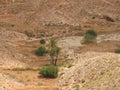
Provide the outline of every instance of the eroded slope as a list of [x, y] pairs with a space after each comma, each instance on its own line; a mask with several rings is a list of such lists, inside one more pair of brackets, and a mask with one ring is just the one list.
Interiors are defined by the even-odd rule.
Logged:
[[74, 61], [74, 63], [72, 67], [70, 68], [66, 68], [62, 73], [62, 75], [59, 81], [59, 85], [60, 89], [64, 90], [68, 89], [69, 90], [75, 90], [79, 88], [79, 90], [90, 90], [88, 89], [97, 90], [97, 89], [104, 90], [119, 90], [120, 88], [120, 77], [119, 79], [120, 71], [120, 55], [116, 54], [108, 53], [104, 53], [88, 52], [89, 53], [81, 54], [77, 55]]

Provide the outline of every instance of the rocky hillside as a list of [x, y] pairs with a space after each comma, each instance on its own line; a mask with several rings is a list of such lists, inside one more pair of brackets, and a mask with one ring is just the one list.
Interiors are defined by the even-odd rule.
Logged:
[[100, 53], [92, 52], [88, 52], [84, 54], [81, 54], [77, 55], [74, 61], [74, 63], [72, 63], [72, 67], [63, 69], [62, 68], [61, 77], [58, 84], [60, 88], [60, 90], [67, 90], [65, 89], [72, 90], [119, 90], [120, 88], [120, 77], [119, 79], [120, 71], [120, 55], [109, 53]]
[[[93, 28], [98, 31], [103, 32], [116, 32], [120, 31], [120, 1], [118, 0], [90, 0], [61, 0], [29, 0], [29, 3], [28, 0], [0, 0], [0, 41], [1, 39], [0, 46], [0, 50], [1, 48], [0, 55], [2, 60], [13, 59], [19, 59], [17, 60], [23, 59], [23, 57], [21, 53], [22, 52], [18, 53], [16, 52], [22, 50], [19, 46], [17, 42], [23, 40], [26, 42], [28, 39], [28, 37], [33, 37], [38, 36], [36, 37], [41, 37], [41, 34], [44, 34], [44, 36], [49, 37], [59, 37], [73, 35], [78, 35], [82, 33], [84, 33], [84, 31], [88, 29]], [[30, 48], [32, 47], [33, 49], [32, 45]]]
[[[120, 74], [120, 55], [113, 53], [116, 48], [120, 47], [120, 0], [0, 0], [0, 90], [58, 90], [58, 86], [62, 90], [70, 89], [73, 90], [119, 90], [120, 82], [119, 78]], [[49, 63], [48, 57], [38, 57], [35, 55], [35, 51], [38, 47], [43, 46], [39, 43], [41, 38], [47, 40], [53, 37], [56, 37], [58, 41], [59, 46], [63, 47], [61, 55], [67, 59], [73, 59], [72, 63], [67, 63], [70, 68], [63, 68], [60, 72], [60, 76], [59, 81], [57, 87], [56, 83], [59, 79], [46, 79], [38, 76], [38, 67], [45, 65]], [[98, 32], [97, 43], [87, 45], [83, 45], [80, 41], [82, 41], [83, 35], [85, 31], [92, 28]]]
[[[72, 30], [77, 28], [81, 30], [85, 30], [91, 28], [95, 28], [95, 29], [103, 32], [107, 31], [116, 30], [116, 31], [120, 30], [119, 24], [120, 22], [120, 0], [95, 0], [61, 0], [29, 0], [29, 3], [28, 0], [0, 0], [0, 27], [7, 28], [7, 30], [15, 30], [21, 32], [27, 33], [31, 33], [39, 36], [41, 32], [42, 33], [45, 33], [47, 36], [52, 35], [54, 30], [54, 34], [59, 34], [57, 35], [63, 34], [67, 34], [67, 35], [71, 32], [71, 28]], [[81, 33], [81, 31], [77, 31], [80, 33]], [[48, 31], [49, 29], [49, 33]]]

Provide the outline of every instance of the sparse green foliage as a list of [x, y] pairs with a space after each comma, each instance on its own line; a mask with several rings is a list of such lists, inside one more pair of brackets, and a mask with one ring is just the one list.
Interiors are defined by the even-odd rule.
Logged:
[[[60, 53], [61, 49], [61, 48], [57, 46], [57, 43], [55, 39], [51, 39], [48, 45], [45, 46], [48, 46], [46, 51], [46, 48], [42, 46], [35, 51], [35, 54], [38, 56], [42, 56], [46, 54], [48, 54], [50, 57], [50, 64], [52, 64], [56, 65], [57, 63], [57, 61], [59, 57], [58, 57]], [[43, 44], [45, 43], [44, 39], [43, 38], [42, 40], [39, 41]]]
[[38, 56], [42, 56], [46, 54], [47, 52], [46, 48], [42, 46], [43, 47], [38, 48], [35, 52], [36, 55]]
[[97, 32], [93, 30], [89, 30], [85, 33], [84, 38], [84, 43], [91, 43], [96, 41], [97, 36]]
[[60, 53], [61, 49], [61, 48], [57, 46], [57, 41], [56, 43], [55, 39], [51, 39], [49, 43], [49, 55], [51, 59], [50, 60], [51, 64], [55, 64], [56, 66], [58, 58], [58, 57]]
[[43, 39], [41, 39], [40, 42], [41, 44], [45, 44], [47, 42]]
[[44, 37], [46, 36], [42, 33], [41, 32], [40, 37]]
[[74, 66], [73, 64], [68, 64], [68, 68], [70, 68]]
[[45, 77], [48, 78], [56, 78], [58, 75], [58, 71], [59, 71], [57, 66], [51, 65], [49, 66], [45, 66], [41, 68], [39, 74], [40, 74]]
[[53, 48], [57, 46], [56, 45], [57, 43], [55, 39], [51, 39], [49, 43], [49, 48]]
[[85, 80], [83, 79], [82, 78], [81, 83], [85, 83]]
[[89, 34], [86, 34], [84, 37], [84, 43], [90, 43], [95, 41], [95, 37]]
[[115, 53], [119, 53], [120, 55], [120, 48], [119, 48], [115, 50]]
[[89, 30], [85, 33], [91, 35], [95, 37], [97, 37], [97, 32], [96, 31], [91, 29], [92, 30]]
[[60, 65], [60, 66], [70, 68], [74, 66], [74, 64], [72, 64], [72, 61], [74, 60], [67, 59], [63, 61]]
[[75, 88], [75, 90], [80, 90], [80, 86], [78, 85], [76, 85]]

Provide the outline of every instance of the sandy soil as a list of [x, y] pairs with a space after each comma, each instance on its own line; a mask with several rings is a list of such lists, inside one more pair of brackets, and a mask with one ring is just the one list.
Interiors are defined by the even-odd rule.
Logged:
[[[4, 76], [0, 78], [0, 80], [3, 80], [1, 84], [0, 83], [0, 87], [4, 87], [6, 89], [0, 89], [3, 90], [9, 90], [7, 89], [12, 90], [29, 90], [27, 89], [32, 90], [58, 90], [56, 83], [57, 79], [46, 79], [41, 76], [39, 76], [38, 71], [39, 73], [38, 69], [37, 71], [28, 70], [22, 71], [18, 69], [17, 71], [17, 69], [13, 71], [11, 70], [1, 70], [1, 72], [3, 75]], [[6, 79], [5, 81], [4, 78], [2, 78], [5, 77]], [[0, 76], [2, 76], [2, 75], [1, 74]], [[8, 87], [9, 86], [11, 87]]]

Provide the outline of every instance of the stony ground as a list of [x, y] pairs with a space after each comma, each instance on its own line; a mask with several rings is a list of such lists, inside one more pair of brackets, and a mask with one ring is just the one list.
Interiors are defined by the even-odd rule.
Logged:
[[120, 88], [120, 76], [119, 78], [120, 72], [120, 55], [111, 53], [104, 53], [90, 52], [86, 52], [88, 53], [81, 54], [77, 54], [74, 59], [74, 62], [71, 67], [62, 69], [61, 76], [59, 81], [58, 84], [61, 90], [93, 90], [119, 90]]
[[54, 90], [58, 90], [56, 83], [57, 79], [46, 79], [40, 76], [39, 76], [38, 72], [40, 71], [36, 70], [35, 71], [33, 70], [29, 70], [25, 69], [27, 70], [21, 70], [17, 69], [15, 70], [0, 70], [2, 74], [0, 74], [0, 90], [52, 90], [50, 89]]
[[8, 75], [0, 74], [0, 90], [12, 90], [16, 87], [20, 87], [24, 86], [24, 84], [11, 77]]
[[[52, 90], [50, 89], [54, 90], [58, 90], [57, 85], [56, 85], [58, 80], [56, 79], [46, 79], [41, 76], [37, 73], [39, 73], [39, 68], [32, 68], [34, 67], [29, 68], [29, 67], [27, 68], [25, 64], [25, 67], [23, 66], [20, 67], [19, 64], [20, 66], [21, 62], [17, 65], [16, 61], [15, 61], [10, 63], [12, 63], [12, 65], [11, 67], [8, 63], [8, 67], [7, 65], [3, 65], [6, 67], [1, 66], [3, 67], [0, 67], [0, 90], [29, 90], [27, 89], [32, 90]], [[14, 66], [15, 65], [17, 66]]]
[[95, 44], [91, 44], [85, 45], [81, 43], [82, 39], [82, 37], [72, 36], [65, 38], [65, 37], [60, 40], [59, 43], [61, 43], [60, 46], [65, 48], [64, 51], [64, 55], [66, 55], [67, 59], [63, 64], [63, 66], [66, 68], [61, 68], [60, 79], [58, 83], [60, 90], [100, 90], [119, 90], [120, 82], [119, 78], [120, 72], [120, 56], [119, 54], [115, 54], [114, 51], [116, 48], [120, 47], [120, 36], [119, 31], [118, 33], [108, 34], [103, 35], [99, 35], [97, 39], [97, 43]]

